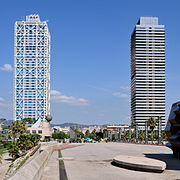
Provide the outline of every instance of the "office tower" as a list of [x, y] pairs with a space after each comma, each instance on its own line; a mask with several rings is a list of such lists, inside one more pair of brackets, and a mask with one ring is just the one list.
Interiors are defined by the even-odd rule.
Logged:
[[41, 121], [45, 121], [45, 117], [50, 113], [50, 35], [46, 21], [40, 21], [39, 15], [30, 15], [26, 17], [26, 21], [17, 21], [15, 24], [14, 52], [14, 120], [20, 120], [23, 118], [34, 118], [38, 120], [36, 125], [40, 124]]
[[158, 21], [158, 17], [141, 17], [135, 27], [131, 37], [131, 125], [137, 125], [140, 129], [144, 129], [145, 125], [145, 121], [147, 121], [151, 116], [156, 118], [161, 117], [162, 123], [162, 127], [164, 130], [165, 122], [165, 29], [164, 25], [159, 25]]

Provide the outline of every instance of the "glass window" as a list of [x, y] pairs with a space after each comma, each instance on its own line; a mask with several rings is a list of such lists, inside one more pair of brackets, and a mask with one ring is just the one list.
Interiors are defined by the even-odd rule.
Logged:
[[42, 130], [38, 130], [38, 134], [42, 134]]

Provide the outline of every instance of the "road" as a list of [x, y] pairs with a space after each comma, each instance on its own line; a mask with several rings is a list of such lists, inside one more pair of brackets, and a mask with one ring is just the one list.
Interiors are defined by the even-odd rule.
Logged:
[[[180, 161], [172, 157], [172, 151], [168, 148], [164, 146], [148, 145], [135, 144], [121, 143], [96, 143], [94, 144], [85, 144], [81, 146], [62, 150], [62, 155], [64, 159], [65, 166], [67, 174], [69, 180], [121, 180], [119, 179], [126, 180], [152, 180], [150, 179], [157, 180], [173, 180], [180, 179]], [[122, 154], [121, 155], [143, 156], [147, 156], [147, 157], [161, 160], [165, 161], [167, 165], [167, 169], [162, 173], [155, 173], [135, 171], [122, 168], [111, 165], [112, 160], [114, 156]]]

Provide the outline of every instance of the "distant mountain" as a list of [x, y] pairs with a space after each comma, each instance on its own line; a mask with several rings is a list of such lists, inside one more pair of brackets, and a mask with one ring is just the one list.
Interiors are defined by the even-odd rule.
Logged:
[[13, 121], [14, 120], [5, 120], [2, 124], [7, 126], [11, 126], [11, 125]]
[[[87, 128], [91, 126], [98, 126], [105, 127], [110, 124], [99, 125], [95, 124], [87, 125], [85, 124], [71, 123], [66, 122], [68, 123], [56, 124], [50, 124], [51, 127], [58, 126], [62, 127], [62, 128], [70, 126], [70, 127], [77, 128]], [[3, 123], [3, 125], [10, 126], [11, 126], [11, 125], [13, 121], [14, 120], [5, 120]]]
[[91, 126], [105, 126], [103, 125], [98, 125], [96, 124], [88, 125], [73, 123], [65, 123], [61, 124], [51, 124], [51, 127], [58, 126], [62, 127], [63, 128], [69, 126], [75, 128], [87, 128]]

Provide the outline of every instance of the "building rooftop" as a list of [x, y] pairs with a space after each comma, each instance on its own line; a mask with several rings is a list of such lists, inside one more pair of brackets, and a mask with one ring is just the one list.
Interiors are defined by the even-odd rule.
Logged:
[[158, 17], [140, 17], [138, 23], [136, 24], [141, 25], [158, 25]]
[[36, 14], [32, 15], [26, 16], [26, 21], [31, 22], [40, 22], [40, 18], [39, 15], [34, 15]]

